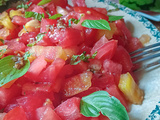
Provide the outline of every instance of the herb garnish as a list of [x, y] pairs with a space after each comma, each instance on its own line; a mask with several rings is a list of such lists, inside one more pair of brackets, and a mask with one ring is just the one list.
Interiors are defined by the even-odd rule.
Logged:
[[16, 7], [17, 9], [24, 8], [25, 10], [29, 8], [32, 3], [31, 1], [29, 4], [23, 4], [23, 3], [20, 5], [19, 5]]
[[25, 18], [29, 18], [32, 17], [40, 21], [41, 21], [42, 18], [44, 18], [44, 13], [42, 14], [36, 12], [26, 11], [25, 14]]
[[114, 21], [119, 20], [123, 18], [123, 16], [120, 16], [108, 15], [109, 19], [109, 21]]
[[48, 3], [52, 1], [53, 0], [42, 0], [36, 5], [40, 6]]
[[46, 31], [45, 33], [41, 33], [36, 36], [36, 38], [37, 40], [32, 43], [26, 45], [29, 47], [32, 47], [33, 46], [37, 43], [42, 40], [45, 35]]
[[101, 19], [99, 20], [85, 20], [80, 24], [83, 26], [88, 28], [101, 29], [107, 30], [111, 30], [110, 26], [109, 25], [108, 21], [104, 20], [105, 19]]
[[56, 19], [64, 15], [60, 14], [56, 14], [54, 15], [49, 17], [49, 19]]
[[14, 68], [15, 64], [15, 62], [12, 58], [16, 57], [12, 55], [5, 57], [4, 58], [0, 60], [0, 87], [9, 82], [24, 75], [28, 70], [30, 66], [30, 63], [28, 59], [23, 61], [26, 63], [19, 69], [18, 70], [15, 66]]
[[98, 91], [96, 92], [95, 92], [87, 96], [83, 97], [82, 98], [80, 104], [80, 110], [83, 115], [87, 117], [97, 117], [100, 115], [100, 111], [104, 116], [106, 116], [111, 120], [129, 120], [129, 117], [127, 112], [125, 108], [120, 102], [117, 98], [114, 97], [109, 95], [108, 92], [104, 91]]
[[82, 61], [87, 62], [89, 62], [89, 59], [94, 59], [97, 54], [97, 50], [91, 57], [88, 53], [87, 56], [85, 50], [82, 54], [78, 55], [73, 55], [71, 58], [70, 64], [72, 65], [76, 65]]
[[4, 40], [2, 39], [0, 39], [0, 40], [4, 45]]

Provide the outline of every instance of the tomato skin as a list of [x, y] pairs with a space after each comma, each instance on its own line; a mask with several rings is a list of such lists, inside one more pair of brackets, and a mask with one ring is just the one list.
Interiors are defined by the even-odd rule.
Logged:
[[67, 28], [63, 29], [60, 29], [62, 30], [56, 29], [54, 29], [54, 34], [52, 34], [49, 36], [51, 41], [53, 42], [51, 43], [54, 43], [60, 46], [62, 46], [62, 48], [66, 48], [67, 47], [79, 45], [81, 43], [82, 43], [84, 38], [83, 37], [83, 32], [80, 30], [79, 30], [72, 28]]
[[54, 61], [53, 61], [51, 65], [50, 65], [43, 71], [41, 73], [38, 80], [40, 82], [48, 82], [52, 84], [55, 84], [56, 83], [56, 79], [63, 66], [65, 65], [65, 61], [62, 59], [58, 58]]
[[16, 24], [17, 25], [24, 25], [31, 20], [33, 19], [31, 18], [26, 18], [19, 16], [14, 16], [12, 19], [12, 23]]
[[108, 21], [108, 16], [105, 15], [97, 11], [92, 8], [82, 7], [74, 7], [74, 11], [78, 13], [83, 13], [84, 15], [83, 17], [82, 15], [82, 20], [88, 19], [91, 20], [95, 20], [104, 19]]
[[38, 12], [36, 13], [44, 14], [45, 17], [49, 17], [48, 16], [45, 11], [44, 8], [43, 8], [40, 6], [35, 6], [33, 10], [31, 11], [34, 12]]
[[119, 100], [120, 100], [120, 101], [124, 106], [129, 113], [129, 105], [127, 101], [125, 99], [123, 95], [123, 93], [121, 93], [121, 92], [116, 85], [112, 85], [112, 86], [106, 88], [106, 91], [111, 95], [115, 97]]
[[39, 56], [41, 57], [36, 58], [31, 64], [29, 69], [25, 75], [25, 77], [29, 78], [31, 81], [36, 81], [37, 78], [43, 69], [46, 68], [47, 62], [45, 61], [43, 56]]
[[122, 72], [122, 65], [118, 63], [113, 62], [112, 60], [107, 59], [103, 62], [103, 66], [105, 74], [110, 74], [114, 76], [114, 80], [117, 85], [118, 85], [120, 78], [120, 76]]
[[129, 72], [132, 68], [133, 65], [129, 54], [124, 47], [120, 46], [118, 46], [116, 51], [112, 59], [113, 61], [118, 63], [122, 65], [122, 73], [124, 73]]
[[68, 99], [60, 104], [59, 106], [55, 108], [55, 112], [56, 112], [58, 116], [60, 116], [62, 120], [74, 120], [80, 117], [81, 116], [80, 111], [80, 107], [79, 109], [80, 103], [80, 98], [76, 97], [71, 97], [73, 98]]
[[0, 87], [0, 94], [1, 92], [0, 96], [1, 100], [0, 98], [0, 109], [2, 109], [8, 105], [6, 104], [9, 104], [12, 100], [14, 98], [21, 95], [21, 88], [17, 85], [13, 84], [10, 88], [4, 88]]
[[34, 120], [36, 119], [36, 115], [35, 112], [36, 114], [36, 109], [40, 107], [42, 107], [46, 100], [46, 99], [50, 98], [49, 99], [53, 100], [53, 94], [51, 93], [41, 92], [37, 92], [35, 93], [30, 95], [26, 95], [21, 97], [17, 99], [18, 104], [23, 107], [24, 110], [27, 115], [27, 118], [30, 120]]
[[41, 107], [37, 109], [36, 110], [37, 120], [62, 120], [55, 112], [52, 108], [48, 107]]
[[87, 7], [86, 3], [85, 5], [85, 0], [72, 0], [73, 6], [76, 7]]
[[107, 40], [104, 35], [100, 40], [96, 42], [91, 51], [91, 55], [93, 55], [97, 50], [97, 54], [95, 58], [104, 60], [105, 59], [111, 59], [113, 56], [116, 50], [117, 46], [117, 41], [115, 40], [107, 41]]
[[23, 111], [25, 110], [21, 107], [15, 107], [14, 109], [10, 111], [4, 116], [3, 120], [28, 120], [25, 112]]

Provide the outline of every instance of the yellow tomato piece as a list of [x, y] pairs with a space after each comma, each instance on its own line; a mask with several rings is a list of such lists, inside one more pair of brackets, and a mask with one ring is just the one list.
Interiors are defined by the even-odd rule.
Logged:
[[12, 23], [10, 18], [7, 12], [2, 12], [4, 13], [0, 14], [0, 21], [2, 25], [8, 29], [12, 30], [15, 29], [16, 26]]
[[35, 29], [40, 27], [40, 22], [37, 20], [31, 20], [25, 24], [23, 28], [18, 34], [18, 36], [21, 36], [23, 33], [35, 31]]
[[111, 30], [104, 30], [100, 29], [97, 31], [96, 40], [99, 40], [104, 34], [107, 39], [111, 39], [112, 38], [114, 33], [116, 32], [117, 28], [114, 22], [110, 23], [109, 24], [111, 28]]
[[133, 104], [142, 104], [142, 102], [144, 98], [144, 94], [143, 90], [141, 90], [135, 82], [133, 78], [128, 71], [126, 74], [122, 74], [120, 77], [120, 80], [118, 86], [119, 88], [123, 93], [127, 100]]
[[24, 10], [20, 9], [16, 10], [11, 10], [9, 14], [9, 15], [11, 18], [15, 16], [22, 16], [23, 18], [24, 14]]

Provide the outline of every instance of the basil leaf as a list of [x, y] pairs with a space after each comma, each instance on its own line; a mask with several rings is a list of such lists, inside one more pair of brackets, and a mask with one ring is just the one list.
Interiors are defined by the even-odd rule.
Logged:
[[108, 15], [109, 17], [109, 21], [114, 21], [119, 20], [123, 18], [123, 16], [120, 16]]
[[53, 0], [42, 0], [36, 5], [40, 6], [48, 3], [52, 1]]
[[29, 8], [32, 3], [33, 2], [29, 3], [27, 6], [27, 4], [23, 4], [23, 3], [20, 5], [19, 5], [16, 7], [17, 9], [24, 8], [25, 10]]
[[28, 70], [30, 66], [30, 63], [28, 59], [23, 61], [25, 62], [25, 65], [24, 66], [19, 69], [18, 69], [14, 67], [15, 65], [15, 61], [11, 58], [15, 57], [11, 55], [11, 56], [4, 57], [4, 58], [0, 60], [0, 87], [9, 82], [24, 75]]
[[26, 60], [29, 59], [27, 58], [31, 56], [30, 52], [28, 51], [26, 52], [25, 53], [23, 56], [25, 61]]
[[99, 91], [95, 92], [87, 96], [83, 97], [82, 98], [80, 104], [80, 110], [83, 115], [87, 117], [97, 117], [100, 115], [100, 111], [104, 116], [106, 116], [111, 120], [129, 120], [129, 117], [125, 108], [120, 102], [117, 98], [114, 97], [109, 95], [108, 92], [104, 91]]
[[38, 34], [36, 37], [37, 40], [34, 42], [26, 45], [29, 47], [32, 47], [33, 46], [37, 43], [42, 40], [45, 35], [45, 33], [40, 33], [42, 34]]
[[29, 18], [32, 17], [40, 21], [41, 21], [42, 18], [44, 18], [44, 13], [42, 14], [36, 12], [26, 11], [25, 14], [25, 18]]
[[97, 53], [97, 51], [90, 57], [93, 59], [96, 57]]
[[4, 40], [2, 39], [0, 39], [0, 40], [4, 45]]
[[89, 28], [102, 29], [107, 30], [111, 30], [110, 26], [109, 25], [108, 21], [104, 20], [105, 19], [101, 19], [99, 20], [85, 20], [80, 24], [83, 26]]
[[61, 14], [56, 14], [48, 18], [51, 19], [56, 19], [64, 15]]

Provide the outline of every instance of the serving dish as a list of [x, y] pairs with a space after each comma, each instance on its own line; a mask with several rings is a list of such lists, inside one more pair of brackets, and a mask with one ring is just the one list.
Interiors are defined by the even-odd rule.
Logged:
[[[135, 73], [139, 80], [140, 80], [139, 83], [140, 88], [144, 90], [145, 94], [144, 100], [142, 104], [143, 105], [133, 105], [131, 106], [131, 110], [129, 114], [130, 118], [130, 120], [159, 120], [160, 118], [160, 88], [159, 90], [160, 84], [160, 67], [155, 67], [157, 68], [146, 70], [140, 71]], [[103, 0], [86, 0], [86, 3], [88, 7], [102, 7], [108, 9], [106, 10], [118, 8], [120, 9], [117, 11], [110, 12], [107, 14], [112, 15], [120, 15], [124, 16], [124, 19], [128, 28], [132, 33], [133, 36], [138, 38], [141, 37], [142, 34], [148, 34], [151, 38], [150, 42], [145, 44], [146, 45], [152, 44], [160, 41], [160, 33], [156, 27], [149, 21], [140, 15], [136, 12], [124, 6], [111, 1]], [[71, 4], [71, 0], [69, 0], [70, 5]]]

